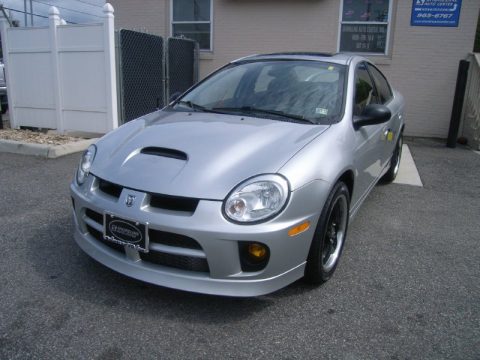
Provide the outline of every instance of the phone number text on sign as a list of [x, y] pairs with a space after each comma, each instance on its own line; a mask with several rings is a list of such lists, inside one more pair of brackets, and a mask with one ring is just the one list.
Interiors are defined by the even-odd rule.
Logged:
[[412, 8], [411, 21], [411, 26], [433, 26], [456, 27], [458, 26], [461, 6], [461, 0], [413, 0]]

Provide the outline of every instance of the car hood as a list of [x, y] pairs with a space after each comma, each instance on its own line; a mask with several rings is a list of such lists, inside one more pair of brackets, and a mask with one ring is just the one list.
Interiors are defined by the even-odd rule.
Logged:
[[207, 199], [222, 200], [239, 183], [255, 175], [276, 172], [299, 150], [327, 129], [328, 125], [311, 125], [240, 116], [206, 113], [195, 113], [164, 111], [159, 111], [126, 124], [102, 138], [97, 144], [97, 152], [91, 171], [95, 175], [105, 180], [133, 189], [170, 195]]

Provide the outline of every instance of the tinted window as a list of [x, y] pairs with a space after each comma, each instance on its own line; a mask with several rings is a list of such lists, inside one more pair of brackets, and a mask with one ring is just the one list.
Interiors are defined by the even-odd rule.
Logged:
[[393, 96], [391, 89], [386, 79], [380, 71], [373, 66], [369, 64], [368, 65], [369, 71], [373, 78], [374, 82], [375, 83], [380, 103], [384, 104], [390, 100]]
[[360, 115], [365, 107], [370, 104], [377, 103], [376, 94], [375, 89], [370, 76], [368, 72], [364, 63], [358, 65], [356, 72], [355, 102], [354, 109], [354, 115]]

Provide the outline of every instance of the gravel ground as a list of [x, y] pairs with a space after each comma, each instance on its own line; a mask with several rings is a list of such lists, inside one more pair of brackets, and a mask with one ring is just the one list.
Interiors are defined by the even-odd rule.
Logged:
[[51, 145], [61, 145], [82, 140], [84, 139], [82, 138], [56, 134], [53, 132], [46, 133], [38, 131], [24, 130], [25, 129], [20, 130], [12, 129], [10, 127], [9, 120], [9, 116], [8, 112], [2, 116], [3, 124], [3, 129], [0, 129], [0, 139], [31, 143]]
[[395, 184], [376, 186], [351, 225], [342, 260], [333, 279], [321, 287], [310, 287], [299, 281], [275, 293], [257, 298], [241, 299], [207, 296], [172, 290], [135, 281], [107, 269], [84, 254], [73, 241], [68, 187], [80, 154], [49, 160], [10, 154], [0, 154], [0, 244], [2, 251], [0, 266], [0, 359], [181, 359], [188, 358], [223, 359], [227, 358], [268, 359], [476, 359], [480, 359], [480, 181], [480, 156], [464, 148], [450, 149], [433, 141], [413, 141], [409, 145], [424, 184], [423, 188]]
[[32, 143], [52, 145], [61, 145], [81, 140], [84, 140], [81, 138], [68, 136], [51, 133], [44, 133], [35, 131], [25, 130], [8, 129], [0, 130], [0, 139], [9, 140]]

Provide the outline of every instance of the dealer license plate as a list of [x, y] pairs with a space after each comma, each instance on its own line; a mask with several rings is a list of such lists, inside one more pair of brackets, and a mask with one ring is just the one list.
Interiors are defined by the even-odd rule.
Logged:
[[125, 219], [109, 213], [104, 213], [104, 238], [109, 241], [119, 244], [128, 246], [137, 250], [144, 252], [148, 252], [148, 245], [149, 241], [148, 236], [148, 224]]

